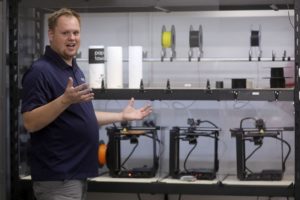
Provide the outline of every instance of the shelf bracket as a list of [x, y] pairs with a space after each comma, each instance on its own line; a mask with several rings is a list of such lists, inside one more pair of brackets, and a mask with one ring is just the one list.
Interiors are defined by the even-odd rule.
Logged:
[[167, 94], [171, 94], [172, 92], [170, 84], [170, 80], [169, 79], [167, 80], [166, 89], [165, 93]]
[[140, 84], [139, 92], [142, 93], [146, 92], [144, 90], [144, 88], [143, 79], [141, 79]]
[[101, 92], [105, 93], [106, 88], [105, 87], [104, 79], [102, 79], [101, 82]]
[[274, 91], [275, 101], [278, 101], [280, 92], [276, 90]]
[[232, 91], [234, 99], [235, 100], [237, 100], [238, 99], [239, 91], [235, 90]]
[[273, 50], [272, 53], [272, 61], [275, 61], [276, 54]]
[[207, 80], [206, 87], [206, 93], [208, 94], [212, 94], [212, 91], [210, 86], [210, 82], [211, 81]]
[[283, 57], [282, 56], [282, 61], [285, 61], [286, 59], [286, 54], [287, 56], [286, 50], [284, 50]]

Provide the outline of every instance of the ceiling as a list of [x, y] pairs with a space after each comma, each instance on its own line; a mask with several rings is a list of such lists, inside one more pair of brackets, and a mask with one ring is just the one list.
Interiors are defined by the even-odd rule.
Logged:
[[120, 11], [160, 11], [164, 10], [171, 11], [193, 11], [216, 10], [254, 10], [271, 9], [270, 5], [274, 4], [280, 9], [286, 9], [288, 3], [290, 8], [293, 8], [294, 0], [227, 0], [43, 0], [45, 1], [37, 0], [20, 0], [20, 7], [44, 8], [45, 10], [57, 8], [62, 7], [67, 7], [77, 9], [84, 11], [91, 12], [96, 10], [105, 12]]

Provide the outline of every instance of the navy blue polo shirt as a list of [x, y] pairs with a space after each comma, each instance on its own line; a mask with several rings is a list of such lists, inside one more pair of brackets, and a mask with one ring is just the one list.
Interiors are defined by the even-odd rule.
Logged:
[[[31, 139], [30, 162], [32, 179], [35, 181], [50, 181], [76, 179], [82, 179], [97, 176], [98, 167], [97, 156], [99, 129], [92, 102], [85, 102], [70, 105], [58, 118], [42, 129], [31, 134]], [[78, 66], [74, 58], [72, 66], [67, 65], [62, 58], [47, 45], [44, 56], [37, 60], [25, 74], [22, 81], [23, 88], [22, 93], [22, 113], [29, 111], [46, 104], [63, 94], [67, 85], [68, 78], [73, 77], [74, 87], [85, 82], [85, 78], [83, 73]]]

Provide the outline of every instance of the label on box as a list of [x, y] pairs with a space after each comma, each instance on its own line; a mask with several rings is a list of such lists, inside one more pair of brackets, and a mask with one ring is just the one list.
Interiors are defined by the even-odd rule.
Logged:
[[98, 49], [89, 49], [89, 64], [104, 63], [104, 48], [100, 48]]

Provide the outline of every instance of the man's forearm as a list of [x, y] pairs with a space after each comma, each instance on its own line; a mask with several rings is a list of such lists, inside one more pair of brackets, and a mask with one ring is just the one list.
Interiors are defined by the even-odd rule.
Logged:
[[30, 132], [35, 132], [45, 127], [55, 120], [70, 104], [64, 102], [63, 97], [63, 95], [50, 102], [31, 111], [23, 113], [23, 117], [24, 125], [25, 129]]
[[97, 119], [99, 125], [104, 125], [111, 124], [111, 123], [123, 121], [123, 113], [121, 112], [117, 113], [111, 112], [102, 112], [98, 111], [96, 112], [95, 112]]

